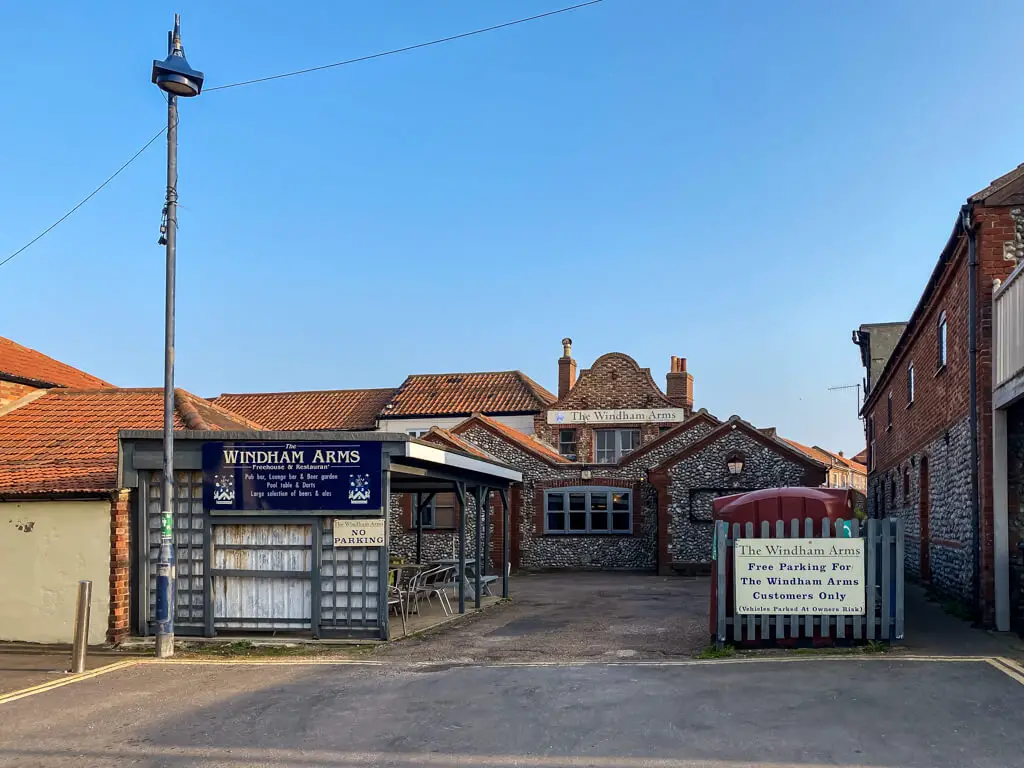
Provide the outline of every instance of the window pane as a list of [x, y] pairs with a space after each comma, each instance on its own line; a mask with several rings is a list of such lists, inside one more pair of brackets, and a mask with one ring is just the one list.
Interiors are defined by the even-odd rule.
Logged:
[[437, 505], [434, 512], [434, 528], [454, 529], [456, 526], [456, 512], [454, 506], [445, 507]]
[[622, 456], [636, 449], [640, 443], [640, 430], [621, 430], [620, 435]]
[[586, 524], [587, 516], [586, 512], [569, 512], [569, 529], [575, 531], [586, 531]]
[[591, 529], [597, 531], [604, 531], [608, 530], [608, 523], [609, 517], [607, 511], [603, 511], [599, 512], [591, 512]]
[[560, 494], [547, 494], [547, 510], [552, 511], [560, 511], [564, 509], [564, 495]]
[[629, 511], [630, 507], [630, 494], [627, 492], [623, 493], [613, 493], [613, 510], [619, 511], [620, 510]]
[[628, 512], [613, 512], [612, 517], [613, 530], [618, 531], [630, 531], [630, 516]]
[[606, 493], [591, 492], [590, 501], [590, 510], [608, 510], [608, 498]]
[[615, 451], [611, 449], [597, 449], [595, 452], [595, 459], [596, 463], [604, 464], [607, 463], [615, 463], [616, 459]]
[[599, 450], [614, 450], [615, 446], [615, 430], [595, 430], [595, 447]]
[[565, 525], [564, 520], [564, 514], [560, 512], [555, 513], [547, 513], [547, 529], [553, 531], [560, 530], [564, 530]]
[[574, 460], [576, 459], [577, 448], [576, 443], [576, 430], [572, 429], [564, 429], [559, 431], [559, 450], [560, 454]]
[[586, 493], [571, 493], [569, 496], [569, 509], [572, 511], [586, 511]]

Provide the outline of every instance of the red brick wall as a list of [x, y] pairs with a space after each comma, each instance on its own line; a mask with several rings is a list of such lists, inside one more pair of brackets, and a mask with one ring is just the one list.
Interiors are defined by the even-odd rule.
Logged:
[[[548, 410], [583, 410], [629, 408], [640, 409], [677, 407], [668, 401], [653, 379], [649, 369], [640, 368], [632, 358], [622, 353], [609, 353], [597, 359], [592, 367], [583, 371], [569, 394], [550, 406]], [[594, 462], [594, 429], [641, 429], [641, 446], [658, 437], [660, 427], [673, 427], [674, 423], [639, 424], [635, 423], [619, 424], [606, 423], [583, 425], [548, 425], [546, 410], [534, 416], [536, 437], [557, 449], [560, 429], [576, 428], [578, 460], [584, 462]], [[692, 394], [692, 377], [688, 382]]]
[[130, 493], [127, 489], [118, 492], [111, 504], [111, 543], [109, 584], [110, 602], [107, 639], [110, 644], [120, 643], [130, 632], [130, 541], [129, 529], [130, 507]]
[[[908, 346], [901, 351], [889, 376], [876, 385], [873, 404], [868, 414], [874, 421], [874, 455], [869, 457], [871, 472], [885, 472], [941, 435], [949, 426], [966, 418], [969, 407], [968, 300], [968, 277], [966, 247], [962, 247], [938, 287]], [[947, 314], [947, 363], [944, 370], [937, 371], [937, 322], [942, 310]], [[913, 359], [915, 366], [915, 402], [908, 407], [907, 392], [907, 365]], [[892, 391], [892, 429], [887, 429], [887, 393]]]
[[[967, 240], [964, 236], [907, 344], [899, 352], [887, 377], [877, 383], [867, 415], [874, 418], [874, 455], [869, 455], [869, 475], [873, 478], [894, 468], [901, 469], [908, 459], [969, 415], [969, 286]], [[994, 596], [992, 518], [991, 400], [992, 280], [1006, 278], [1016, 264], [1004, 258], [1004, 243], [1015, 240], [1015, 226], [1008, 207], [987, 209], [975, 206], [974, 213], [977, 230], [978, 281], [977, 288], [977, 358], [979, 479], [982, 597], [986, 615], [990, 615]], [[947, 366], [937, 371], [937, 321], [943, 310], [947, 317]], [[913, 405], [907, 405], [907, 365], [912, 360], [915, 365], [915, 395]], [[892, 392], [892, 429], [887, 428], [887, 393]]]
[[37, 390], [39, 388], [28, 385], [8, 381], [0, 380], [0, 408], [19, 399], [25, 395]]

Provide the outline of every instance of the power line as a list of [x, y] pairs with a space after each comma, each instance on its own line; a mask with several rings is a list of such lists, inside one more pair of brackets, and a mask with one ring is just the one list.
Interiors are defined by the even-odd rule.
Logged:
[[162, 128], [154, 135], [120, 167], [97, 187], [78, 203], [52, 224], [27, 243], [5, 258], [0, 263], [1, 267], [9, 262], [31, 246], [55, 228], [74, 213], [124, 171], [128, 167], [165, 132], [167, 128]]
[[[437, 45], [565, 13], [602, 2], [604, 0], [589, 0], [585, 2], [540, 14], [421, 43], [310, 68], [208, 88], [207, 93], [301, 75], [407, 52]], [[167, 128], [162, 128], [119, 168], [89, 194], [57, 220], [31, 240], [1, 261], [0, 268], [37, 242], [74, 213], [112, 181], [129, 166], [165, 132]]]
[[604, 0], [589, 0], [575, 5], [544, 13], [447, 37], [355, 58], [309, 68], [208, 88], [206, 93], [286, 78], [343, 66], [411, 51], [445, 43], [521, 24], [572, 11], [599, 3]]

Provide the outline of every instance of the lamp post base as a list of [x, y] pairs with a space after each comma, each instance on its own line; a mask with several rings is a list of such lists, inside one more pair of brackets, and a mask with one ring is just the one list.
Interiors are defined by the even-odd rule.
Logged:
[[174, 634], [158, 634], [156, 637], [156, 658], [171, 658], [174, 654]]

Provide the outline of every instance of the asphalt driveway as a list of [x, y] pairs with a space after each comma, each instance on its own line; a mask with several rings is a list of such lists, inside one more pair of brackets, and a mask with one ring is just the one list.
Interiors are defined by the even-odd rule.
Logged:
[[726, 663], [707, 662], [456, 666], [163, 665], [142, 664], [0, 706], [0, 766], [256, 766], [493, 767], [698, 768], [860, 766], [903, 768], [1005, 768], [1024, 764], [1024, 686], [983, 661], [925, 662], [879, 657], [869, 660], [836, 659]]
[[687, 657], [710, 644], [707, 620], [709, 582], [705, 579], [667, 578], [643, 574], [584, 572], [516, 576], [511, 583], [512, 602], [500, 605], [453, 625], [391, 645], [374, 656], [393, 660], [479, 662], [576, 660], [665, 659]]

